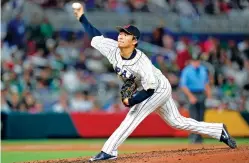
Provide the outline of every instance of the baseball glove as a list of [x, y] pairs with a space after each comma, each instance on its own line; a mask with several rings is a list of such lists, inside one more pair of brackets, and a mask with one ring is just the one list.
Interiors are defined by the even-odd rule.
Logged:
[[121, 89], [121, 95], [122, 101], [126, 98], [131, 98], [134, 93], [135, 93], [136, 89], [136, 85], [134, 81], [134, 80], [129, 79], [125, 81]]

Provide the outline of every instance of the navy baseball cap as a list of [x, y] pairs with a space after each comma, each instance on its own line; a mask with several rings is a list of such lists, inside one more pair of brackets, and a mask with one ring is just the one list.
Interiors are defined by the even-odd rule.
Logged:
[[201, 60], [201, 53], [193, 53], [192, 56], [192, 60]]
[[138, 28], [132, 25], [128, 25], [124, 26], [123, 27], [121, 26], [117, 26], [116, 28], [120, 33], [122, 31], [128, 34], [132, 35], [138, 40], [140, 36], [140, 32]]

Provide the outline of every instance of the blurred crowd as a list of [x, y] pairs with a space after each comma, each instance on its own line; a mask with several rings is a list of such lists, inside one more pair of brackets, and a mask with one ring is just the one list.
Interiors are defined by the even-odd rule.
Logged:
[[[119, 89], [122, 83], [118, 79], [108, 61], [97, 51], [90, 47], [90, 41], [86, 35], [81, 35], [76, 32], [68, 32], [65, 34], [54, 30], [53, 27], [45, 17], [42, 21], [34, 14], [30, 23], [26, 24], [23, 20], [22, 15], [19, 14], [6, 24], [1, 24], [1, 111], [21, 111], [35, 113], [44, 111], [65, 112], [80, 111], [78, 112], [96, 111], [100, 110], [110, 112], [123, 111], [128, 109], [121, 104]], [[170, 35], [164, 32], [164, 28], [158, 28], [153, 31], [152, 37], [144, 39], [145, 41], [164, 49], [162, 54], [148, 54], [154, 65], [162, 71], [166, 77], [167, 76], [171, 83], [173, 88], [173, 95], [179, 107], [185, 107], [186, 99], [180, 91], [178, 87], [179, 78], [181, 71], [188, 63], [192, 55], [197, 53], [202, 55], [202, 60], [209, 70], [210, 80], [212, 86], [213, 98], [208, 100], [207, 105], [218, 108], [227, 108], [240, 111], [249, 110], [249, 40], [238, 42], [231, 40], [223, 42], [213, 37], [209, 37], [206, 41], [201, 41], [197, 38], [190, 39], [183, 37], [176, 40]], [[128, 1], [131, 3], [138, 3], [146, 5], [148, 1], [142, 0], [137, 1]], [[122, 2], [126, 3], [126, 1], [104, 1], [108, 4], [112, 2]], [[96, 5], [98, 0], [92, 1], [88, 1]], [[170, 4], [175, 1], [164, 1]], [[196, 0], [191, 2], [204, 2]], [[57, 1], [61, 3], [64, 1]]]
[[[174, 12], [185, 15], [197, 14], [200, 15], [205, 13], [207, 14], [216, 15], [214, 14], [228, 13], [233, 10], [241, 10], [249, 8], [249, 0], [81, 0], [85, 3], [87, 8], [91, 10], [99, 10], [119, 12], [155, 12], [159, 10], [154, 10], [154, 7], [160, 7], [168, 11]], [[61, 8], [66, 4], [71, 2], [70, 0], [44, 1], [40, 1], [34, 0], [37, 2], [42, 2], [41, 6], [48, 7], [56, 7]]]
[[[211, 36], [202, 42], [196, 37], [189, 38], [185, 37], [181, 37], [177, 40], [174, 40], [172, 36], [164, 32], [163, 28], [156, 28], [153, 32], [151, 43], [155, 44], [164, 49], [160, 54], [152, 55], [151, 59], [153, 64], [160, 69], [169, 80], [173, 88], [173, 95], [179, 106], [184, 106], [186, 103], [186, 98], [179, 89], [179, 80], [181, 71], [190, 61], [193, 55], [201, 55], [202, 64], [208, 68], [210, 84], [212, 89], [212, 99], [207, 99], [206, 106], [221, 109], [228, 108], [233, 110], [244, 111], [249, 111], [249, 38], [237, 43], [233, 40], [221, 41], [216, 38]], [[168, 57], [170, 56], [176, 56], [174, 57]]]
[[62, 37], [59, 32], [55, 32], [53, 28], [46, 18], [44, 20], [40, 20], [34, 15], [33, 19], [30, 24], [25, 24], [20, 13], [6, 25], [5, 35], [2, 35], [1, 44], [1, 110], [8, 111], [27, 111], [33, 113], [44, 111], [53, 111], [57, 112], [72, 111], [81, 111], [104, 110], [113, 111], [126, 109], [121, 103], [119, 96], [119, 90], [120, 82], [107, 63], [108, 63], [99, 52], [90, 48], [90, 42], [86, 36], [78, 38], [75, 32], [69, 32]]
[[[181, 15], [190, 16], [206, 14], [214, 15], [221, 14], [228, 14], [232, 11], [236, 11], [249, 9], [249, 0], [77, 0], [84, 3], [88, 11], [94, 10], [101, 11], [99, 10], [105, 11], [109, 11], [122, 13], [139, 12], [173, 12], [177, 13]], [[51, 8], [64, 9], [71, 6], [74, 1], [70, 0], [28, 0], [38, 4], [46, 8]], [[0, 2], [3, 6], [7, 2], [11, 1], [13, 6], [20, 6], [25, 0], [4, 0]]]

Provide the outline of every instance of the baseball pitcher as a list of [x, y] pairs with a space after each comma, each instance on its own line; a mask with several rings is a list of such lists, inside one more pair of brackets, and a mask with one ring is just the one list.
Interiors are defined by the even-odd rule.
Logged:
[[109, 60], [118, 76], [125, 82], [121, 89], [122, 102], [126, 106], [130, 108], [129, 112], [121, 124], [105, 143], [101, 152], [89, 160], [94, 161], [116, 159], [118, 154], [118, 148], [134, 130], [147, 116], [153, 112], [157, 112], [165, 122], [175, 128], [186, 130], [193, 133], [204, 134], [223, 142], [232, 148], [236, 148], [236, 142], [229, 134], [224, 124], [220, 123], [213, 123], [199, 122], [195, 120], [181, 116], [171, 96], [171, 86], [167, 78], [162, 74], [160, 70], [154, 67], [149, 59], [141, 50], [137, 49], [138, 42], [140, 35], [140, 31], [135, 26], [131, 25], [123, 26], [125, 27], [118, 26], [117, 29], [119, 33], [117, 41], [104, 37], [99, 30], [94, 27], [86, 18], [82, 4], [77, 3], [78, 8], [73, 6], [75, 16], [83, 26], [85, 30], [91, 39], [91, 46], [98, 50]]

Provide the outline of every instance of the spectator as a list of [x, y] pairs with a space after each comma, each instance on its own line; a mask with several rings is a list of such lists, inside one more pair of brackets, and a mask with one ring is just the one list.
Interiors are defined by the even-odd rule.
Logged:
[[221, 13], [227, 13], [225, 14], [229, 13], [229, 12], [231, 9], [228, 1], [226, 0], [220, 0], [219, 5], [219, 9]]
[[237, 64], [234, 64], [227, 58], [222, 70], [224, 75], [226, 78], [230, 77], [234, 78], [236, 84], [241, 88], [244, 86], [248, 79], [248, 74], [246, 69], [244, 67], [241, 71], [241, 68], [240, 70]]
[[204, 56], [205, 54], [208, 58], [207, 61], [211, 64], [214, 70], [213, 76], [214, 78], [214, 85], [216, 86], [220, 86], [222, 84], [221, 79], [223, 79], [223, 75], [222, 68], [221, 68], [223, 65], [227, 56], [224, 49], [217, 49], [211, 53], [208, 54], [208, 57], [204, 52]]
[[10, 107], [12, 111], [17, 111], [21, 112], [26, 111], [26, 108], [22, 107], [21, 106], [21, 100], [17, 92], [11, 92], [7, 101], [7, 103], [9, 107], [9, 109]]
[[8, 42], [9, 46], [13, 46], [15, 45], [19, 48], [23, 49], [25, 44], [25, 38], [26, 26], [22, 18], [21, 14], [18, 14], [14, 19], [10, 21], [7, 27], [7, 34], [5, 40], [6, 41]]
[[170, 35], [164, 35], [162, 39], [164, 50], [165, 48], [166, 54], [168, 57], [169, 55], [171, 59], [172, 58], [174, 61], [176, 57], [175, 49], [175, 45], [174, 40]]
[[114, 97], [112, 102], [110, 106], [109, 104], [109, 107], [105, 109], [105, 111], [110, 112], [117, 112], [128, 111], [128, 108], [124, 106], [122, 102], [121, 101], [119, 96], [115, 96], [117, 97]]
[[49, 23], [48, 18], [44, 18], [42, 23], [40, 27], [41, 33], [44, 39], [45, 38], [52, 38], [53, 34], [53, 28], [51, 24]]
[[[114, 109], [113, 107], [112, 109], [113, 105], [115, 105], [117, 108], [118, 104], [118, 103], [122, 101], [120, 100], [119, 96], [116, 95], [119, 94], [119, 87], [115, 81], [111, 81], [111, 80], [107, 82], [104, 88], [102, 88], [103, 90], [103, 92], [99, 92], [98, 95], [100, 105], [102, 109], [107, 111], [110, 110]], [[117, 100], [119, 100], [120, 101], [118, 102]], [[102, 97], [105, 96], [105, 98]], [[116, 106], [115, 104], [117, 104]]]
[[116, 0], [107, 0], [106, 5], [106, 9], [111, 11], [115, 11], [118, 5], [118, 1]]
[[228, 51], [227, 51], [229, 59], [233, 62], [231, 63], [233, 63], [237, 64], [240, 70], [242, 70], [244, 66], [243, 63], [244, 65], [243, 61], [241, 53], [240, 53], [238, 48], [235, 42], [236, 41], [231, 40], [230, 39], [228, 43], [229, 47]]
[[87, 69], [85, 61], [86, 63], [85, 59], [86, 61], [85, 57], [86, 58], [84, 54], [80, 54], [78, 62], [77, 60], [75, 66], [76, 70], [87, 70]]
[[29, 57], [30, 62], [35, 66], [33, 67], [42, 67], [47, 65], [48, 61], [45, 57], [45, 54], [44, 49], [40, 48], [34, 53], [34, 55]]
[[128, 5], [130, 9], [131, 12], [149, 12], [149, 9], [147, 4], [147, 0], [128, 0]]
[[6, 37], [7, 33], [7, 26], [6, 22], [2, 20], [1, 23], [1, 40], [2, 40]]
[[42, 111], [42, 104], [38, 103], [34, 96], [35, 95], [33, 95], [29, 92], [25, 92], [23, 95], [23, 99], [21, 104], [21, 108], [22, 108], [29, 112], [30, 113], [38, 113]]
[[208, 37], [208, 39], [204, 41], [204, 44], [203, 42], [202, 48], [203, 52], [207, 53], [208, 54], [215, 51], [215, 39], [212, 37]]
[[245, 111], [249, 112], [249, 81], [244, 87], [243, 89], [242, 104], [241, 110], [244, 111]]
[[11, 72], [5, 73], [4, 76], [4, 80], [6, 84], [6, 87], [10, 88], [11, 91], [16, 93], [19, 94], [21, 93], [21, 89], [20, 80], [19, 82], [17, 74], [13, 71]]
[[164, 29], [160, 27], [157, 28], [153, 30], [151, 43], [155, 45], [157, 45], [161, 47], [163, 47], [163, 41], [162, 37], [163, 39]]
[[177, 53], [176, 62], [179, 69], [181, 70], [186, 66], [188, 62], [191, 58], [191, 56], [187, 48], [187, 47], [186, 43], [182, 40], [178, 42], [177, 45], [176, 49]]
[[92, 98], [89, 95], [87, 91], [81, 92], [83, 91], [77, 91], [73, 97], [70, 102], [70, 110], [73, 112], [86, 112], [90, 111], [95, 108], [94, 102]]
[[11, 109], [8, 104], [7, 99], [7, 90], [2, 82], [1, 83], [1, 106], [0, 110], [1, 108], [1, 112], [10, 112], [11, 110]]
[[207, 0], [205, 6], [205, 13], [213, 15], [217, 14], [219, 12], [219, 8], [218, 5], [219, 5], [217, 0]]
[[195, 9], [194, 9], [192, 4], [188, 1], [184, 0], [180, 0], [176, 1], [176, 5], [175, 3], [176, 7], [175, 5], [177, 11], [181, 16], [185, 16], [190, 17], [196, 15], [196, 13]]
[[43, 104], [44, 110], [45, 111], [51, 111], [52, 107], [52, 106], [56, 101], [58, 97], [58, 90], [55, 85], [56, 83], [56, 79], [52, 78], [51, 79], [50, 73], [51, 73], [49, 68], [44, 68], [39, 75], [38, 73], [36, 77], [37, 82], [36, 85], [35, 94], [34, 94], [37, 100]]
[[105, 7], [105, 3], [103, 3], [107, 0], [95, 0], [95, 7], [98, 9], [103, 9]]
[[35, 87], [35, 82], [32, 77], [32, 73], [27, 70], [25, 70], [21, 79], [20, 78], [21, 92], [28, 91], [34, 91]]
[[76, 92], [80, 87], [81, 86], [80, 83], [80, 78], [79, 78], [74, 70], [69, 68], [66, 66], [65, 65], [62, 75], [62, 81], [63, 89], [64, 87], [66, 91], [70, 93]]
[[222, 109], [228, 109], [228, 108], [232, 110], [239, 110], [240, 108], [241, 103], [239, 93], [240, 95], [240, 90], [236, 84], [235, 83], [233, 78], [231, 77], [227, 78], [229, 79], [225, 79], [221, 87], [223, 95], [222, 102], [227, 107]]
[[43, 36], [41, 30], [41, 22], [39, 16], [38, 18], [38, 14], [34, 14], [30, 23], [28, 27], [27, 28], [27, 37], [28, 41], [34, 41], [39, 48], [43, 48], [42, 45], [44, 41]]
[[[119, 1], [117, 6], [116, 11], [117, 12], [121, 14], [126, 14], [130, 12], [129, 7], [128, 7], [126, 2], [124, 1]], [[129, 23], [132, 24], [134, 23]]]
[[224, 79], [222, 86], [221, 84], [221, 89], [223, 93], [223, 96], [226, 98], [230, 98], [228, 99], [234, 98], [236, 97], [239, 90], [234, 81], [234, 78], [230, 77], [228, 79]]
[[69, 107], [69, 101], [68, 96], [66, 92], [65, 92], [61, 93], [61, 94], [57, 103], [53, 105], [53, 108], [52, 108], [54, 112], [60, 113], [63, 112], [68, 112], [70, 108]]
[[165, 57], [161, 55], [157, 55], [156, 58], [156, 62], [154, 63], [155, 67], [161, 70], [164, 75], [167, 75], [167, 71], [168, 71]]
[[73, 41], [75, 40], [74, 35], [73, 37], [72, 35], [67, 38], [69, 40], [64, 40], [60, 39], [58, 43], [58, 47], [57, 45], [55, 52], [60, 55], [61, 55], [62, 58], [64, 63], [70, 65], [74, 63], [76, 61], [80, 51], [79, 50], [75, 44], [77, 44]]

